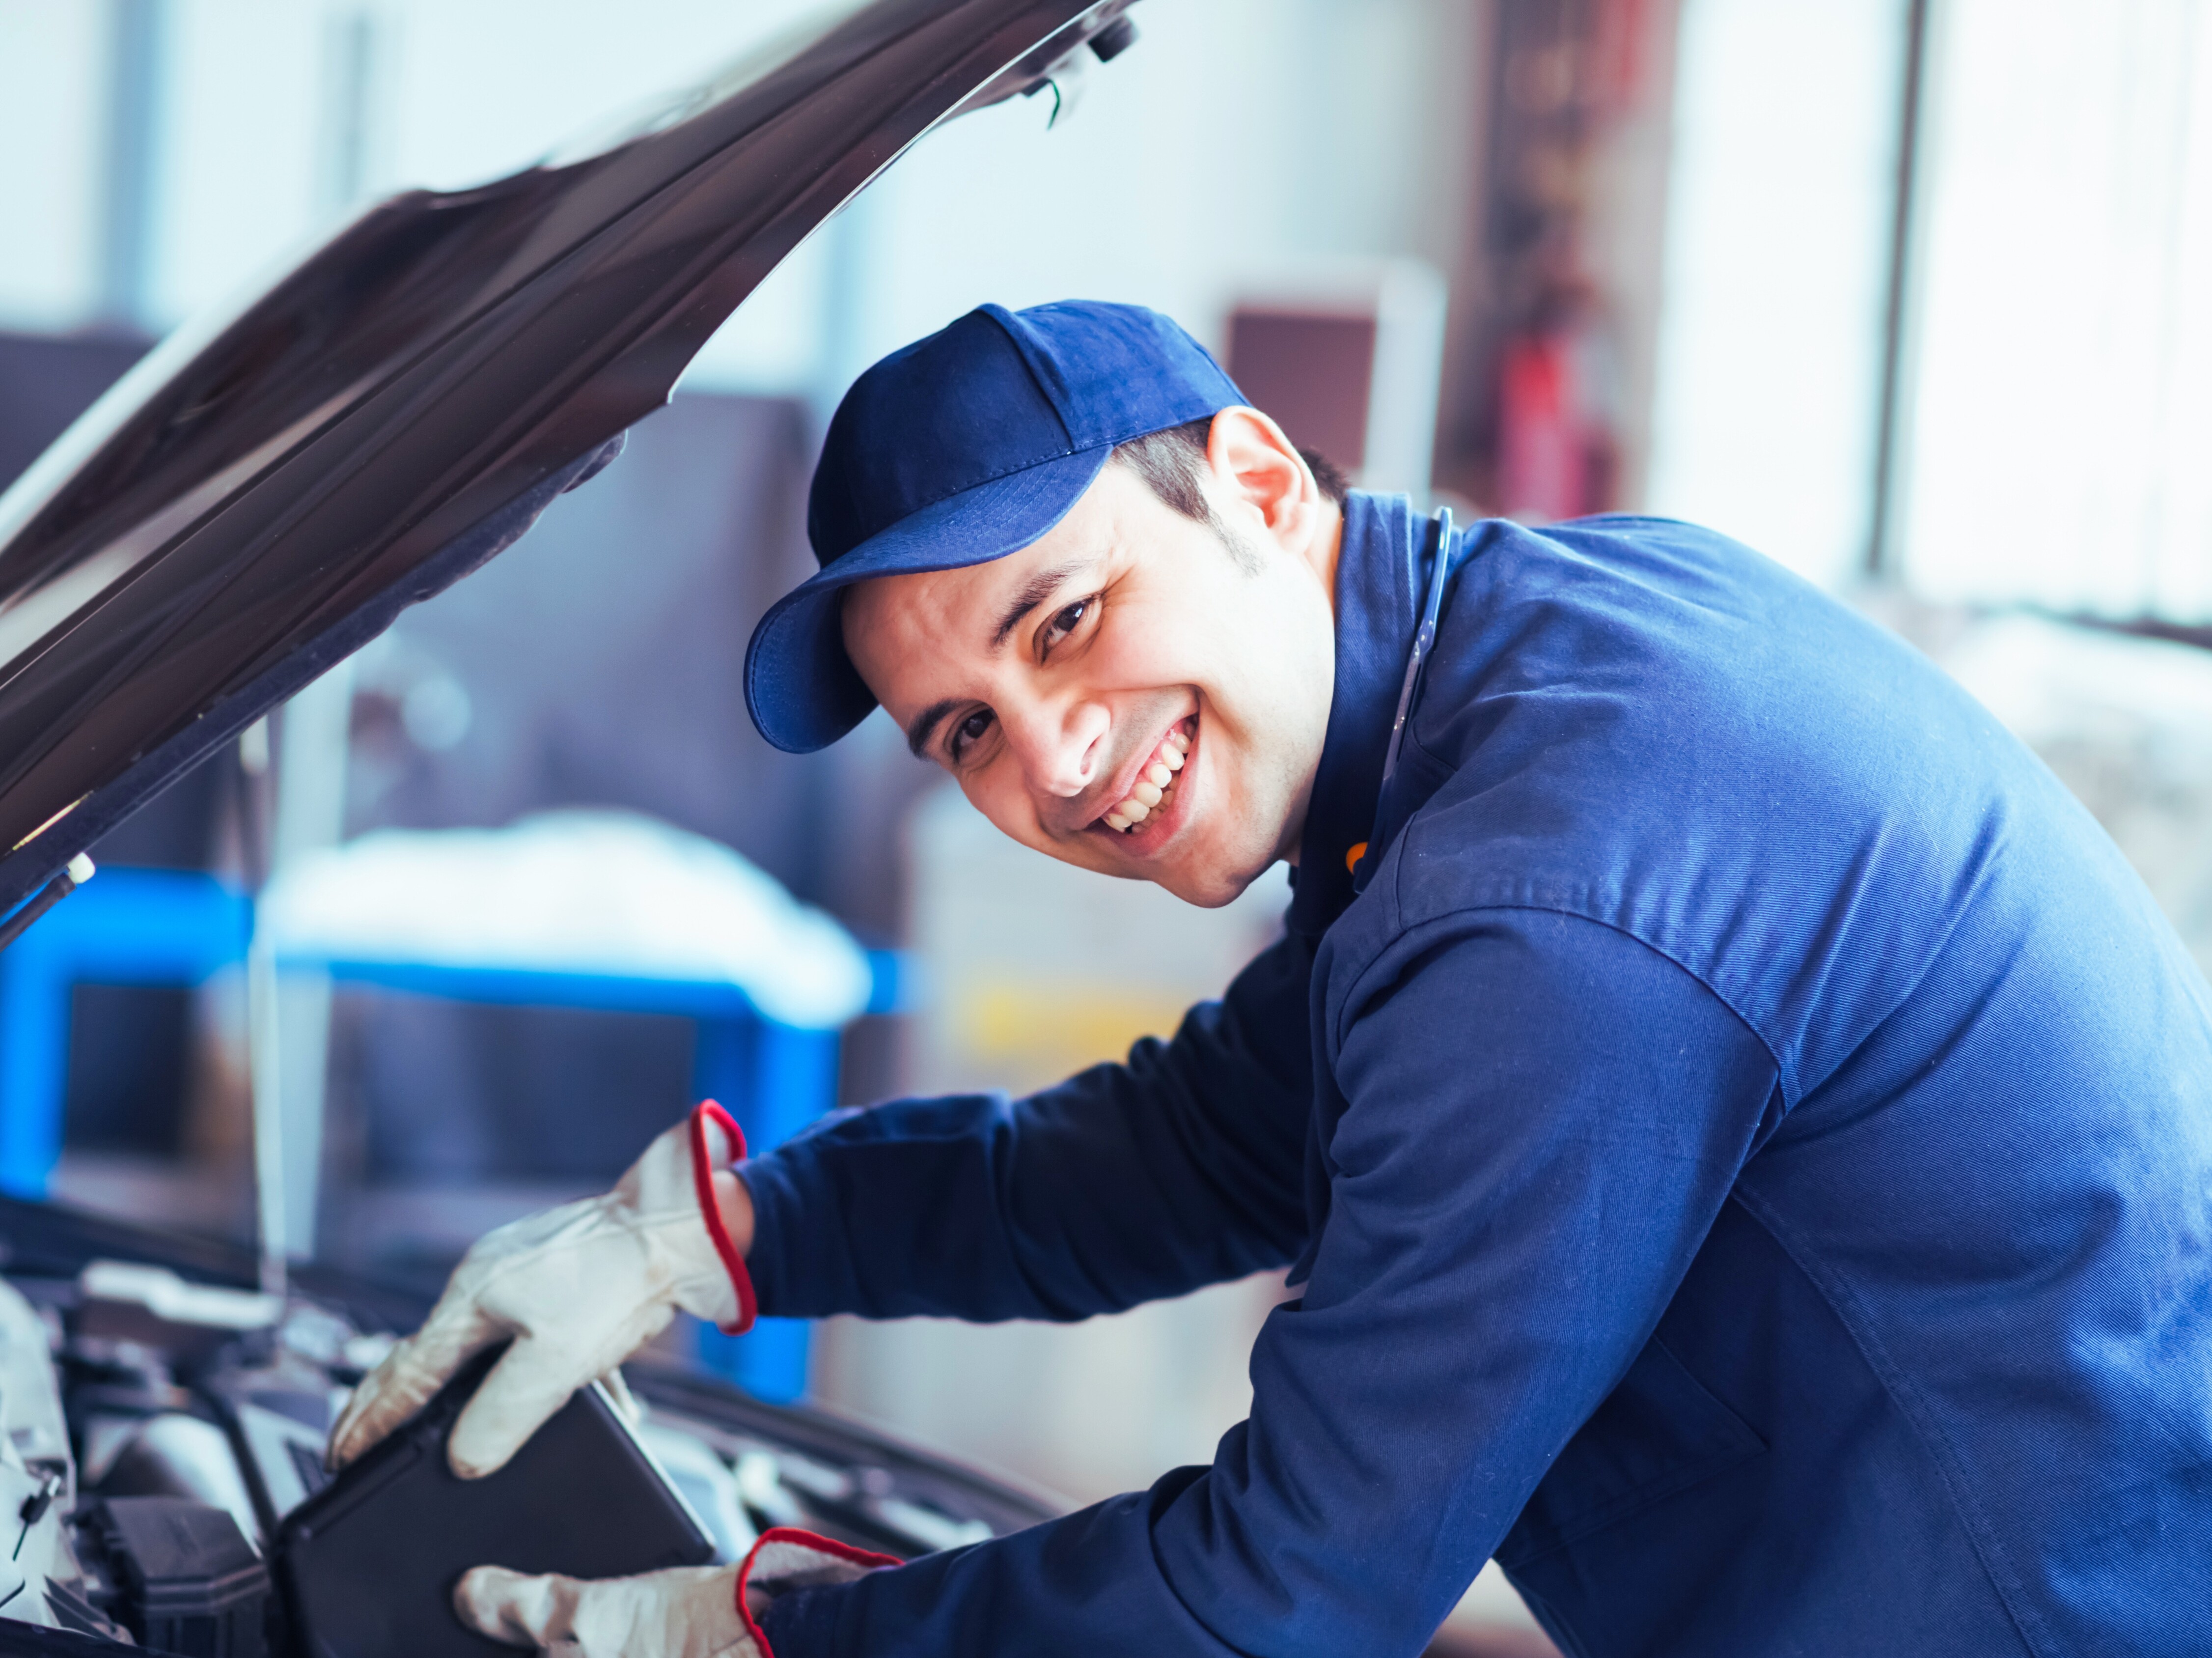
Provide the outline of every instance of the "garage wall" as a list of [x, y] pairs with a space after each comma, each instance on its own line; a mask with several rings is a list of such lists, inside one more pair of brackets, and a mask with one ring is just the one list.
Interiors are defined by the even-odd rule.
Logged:
[[[714, 389], [805, 393], [826, 405], [864, 363], [988, 297], [1016, 305], [1079, 294], [1152, 303], [1212, 338], [1240, 287], [1409, 255], [1446, 265], [1461, 243], [1483, 0], [1145, 0], [1139, 46], [1098, 74], [1054, 131], [1045, 97], [984, 112], [932, 136], [773, 280], [699, 364], [699, 381]], [[97, 309], [112, 22], [135, 17], [156, 42], [143, 322], [157, 332], [229, 293], [368, 200], [403, 187], [459, 188], [510, 172], [779, 34], [841, 15], [849, 0], [635, 0], [619, 9], [564, 0], [109, 0], [104, 4], [0, 0], [0, 326], [75, 326]]]

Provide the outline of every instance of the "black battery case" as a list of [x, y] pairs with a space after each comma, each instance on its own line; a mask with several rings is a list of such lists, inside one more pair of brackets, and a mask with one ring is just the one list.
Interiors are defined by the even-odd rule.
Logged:
[[623, 1415], [597, 1383], [579, 1392], [500, 1471], [480, 1479], [464, 1480], [450, 1471], [447, 1438], [462, 1408], [500, 1354], [495, 1349], [469, 1363], [416, 1416], [287, 1516], [271, 1551], [301, 1650], [317, 1658], [509, 1658], [518, 1650], [477, 1634], [460, 1623], [451, 1603], [453, 1588], [470, 1568], [491, 1564], [526, 1573], [600, 1579], [713, 1561], [714, 1541], [635, 1436]]

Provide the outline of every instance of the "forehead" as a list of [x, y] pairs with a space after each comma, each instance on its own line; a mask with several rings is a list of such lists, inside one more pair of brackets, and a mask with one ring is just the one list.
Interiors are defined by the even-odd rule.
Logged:
[[843, 626], [848, 649], [866, 677], [884, 658], [920, 652], [940, 660], [950, 656], [992, 655], [992, 637], [1004, 609], [1030, 580], [1060, 564], [1049, 538], [1003, 558], [962, 569], [874, 578], [848, 588], [843, 601]]
[[1103, 564], [1136, 542], [1129, 518], [1153, 497], [1126, 466], [1109, 464], [1060, 522], [1029, 546], [1000, 558], [959, 569], [879, 577], [856, 583], [843, 595], [842, 625], [847, 649], [870, 689], [899, 718], [904, 700], [948, 693], [933, 687], [965, 667], [982, 667], [1003, 654], [994, 640], [1010, 613], [1059, 574], [1069, 577]]

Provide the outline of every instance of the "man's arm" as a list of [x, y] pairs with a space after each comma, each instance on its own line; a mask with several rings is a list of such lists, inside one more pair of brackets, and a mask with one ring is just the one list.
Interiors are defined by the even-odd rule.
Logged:
[[1086, 1318], [1285, 1263], [1306, 1234], [1300, 1178], [1311, 1098], [1308, 993], [1310, 949], [1285, 939], [1241, 972], [1222, 1001], [1194, 1008], [1171, 1041], [1140, 1041], [1123, 1064], [1097, 1065], [1058, 1087], [1017, 1101], [992, 1094], [905, 1100], [841, 1114], [741, 1168], [756, 1220], [747, 1264], [763, 1313], [800, 1317], [848, 1311], [879, 1317], [936, 1314], [973, 1320]]
[[1719, 999], [1675, 965], [1609, 928], [1547, 912], [1491, 911], [1453, 918], [1408, 941], [1365, 980], [1346, 1013], [1323, 1100], [1330, 1207], [1303, 1300], [1273, 1313], [1253, 1355], [1253, 1415], [1224, 1438], [1212, 1467], [1176, 1470], [1152, 1487], [1018, 1534], [777, 1601], [763, 1623], [776, 1658], [837, 1653], [1199, 1655], [1418, 1653], [1507, 1530], [1553, 1458], [1626, 1372], [1687, 1269], [1775, 1100], [1776, 1067], [1765, 1047]]

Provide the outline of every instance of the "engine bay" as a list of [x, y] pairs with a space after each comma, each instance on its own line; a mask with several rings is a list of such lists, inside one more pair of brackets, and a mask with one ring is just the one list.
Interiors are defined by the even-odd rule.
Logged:
[[[0, 1201], [0, 1523], [15, 1530], [0, 1565], [0, 1652], [134, 1647], [205, 1658], [308, 1658], [336, 1650], [375, 1653], [378, 1643], [309, 1640], [285, 1594], [286, 1520], [330, 1483], [323, 1448], [349, 1392], [408, 1325], [405, 1298], [322, 1277], [278, 1295], [252, 1289], [246, 1273], [210, 1273], [210, 1249], [164, 1240], [45, 1206]], [[809, 1408], [767, 1405], [694, 1368], [637, 1362], [605, 1387], [635, 1439], [724, 1562], [740, 1558], [763, 1529], [788, 1524], [905, 1557], [973, 1542], [1049, 1517], [1051, 1504]]]

